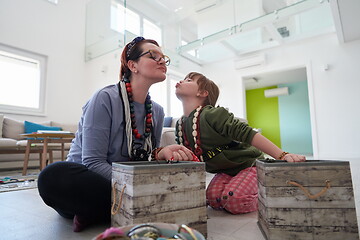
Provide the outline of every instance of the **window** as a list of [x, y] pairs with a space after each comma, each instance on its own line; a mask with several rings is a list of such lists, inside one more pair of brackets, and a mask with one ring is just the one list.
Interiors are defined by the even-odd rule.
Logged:
[[4, 112], [22, 114], [27, 114], [44, 115], [44, 91], [45, 73], [46, 57], [44, 56], [0, 44], [0, 111]]
[[168, 93], [167, 88], [168, 90], [167, 83], [167, 78], [165, 81], [157, 83], [152, 85], [149, 91], [149, 93], [151, 97], [152, 100], [159, 104], [164, 108], [165, 114], [166, 116], [170, 116], [168, 114], [168, 106], [167, 102]]
[[114, 3], [111, 6], [111, 14], [110, 19], [111, 17], [110, 28], [114, 30], [122, 33], [126, 30], [136, 35], [140, 35], [140, 18], [139, 14], [136, 13], [127, 8], [125, 8], [122, 4]]
[[150, 89], [150, 95], [152, 99], [153, 100], [159, 104], [164, 108], [165, 114], [166, 116], [179, 117], [183, 115], [183, 110], [182, 105], [179, 99], [178, 100], [175, 94], [175, 88], [176, 84], [179, 80], [180, 79], [172, 75], [168, 75], [167, 79], [164, 81], [160, 83], [153, 84]]
[[162, 29], [157, 25], [151, 21], [145, 18], [139, 14], [133, 11], [128, 8], [126, 8], [121, 4], [116, 2], [112, 2], [111, 6], [110, 21], [110, 27], [111, 29], [124, 34], [126, 30], [137, 36], [142, 36], [146, 38], [154, 39], [158, 42], [161, 47], [162, 44]]
[[157, 41], [160, 46], [162, 45], [162, 32], [160, 27], [150, 21], [146, 19], [144, 19], [143, 22], [143, 36], [146, 38], [153, 39]]
[[183, 109], [181, 101], [176, 97], [175, 92], [176, 88], [175, 87], [177, 82], [178, 84], [179, 80], [180, 79], [171, 78], [170, 81], [170, 107], [171, 105], [170, 111], [170, 115], [168, 116], [176, 117], [180, 118], [183, 114]]

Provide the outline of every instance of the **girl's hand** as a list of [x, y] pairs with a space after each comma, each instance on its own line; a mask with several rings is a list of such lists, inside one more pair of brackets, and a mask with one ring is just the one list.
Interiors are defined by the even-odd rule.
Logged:
[[185, 147], [181, 145], [173, 144], [174, 145], [169, 145], [162, 148], [158, 153], [158, 160], [163, 160], [182, 161], [192, 161], [193, 159], [193, 152]]
[[289, 154], [287, 154], [280, 160], [286, 160], [288, 162], [302, 162], [306, 161], [306, 157], [302, 155], [287, 153]]

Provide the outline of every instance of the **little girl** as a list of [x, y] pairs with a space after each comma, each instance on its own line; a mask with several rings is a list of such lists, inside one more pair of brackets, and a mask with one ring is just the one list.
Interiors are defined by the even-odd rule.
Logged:
[[205, 162], [207, 172], [216, 174], [211, 181], [206, 191], [207, 204], [216, 209], [224, 209], [231, 213], [236, 214], [251, 212], [257, 210], [257, 192], [258, 194], [255, 160], [263, 157], [263, 151], [276, 159], [285, 160], [289, 162], [297, 162], [306, 161], [304, 156], [285, 152], [259, 133], [255, 131], [245, 123], [234, 117], [234, 115], [222, 107], [214, 107], [219, 95], [219, 90], [216, 84], [200, 73], [191, 72], [183, 80], [176, 84], [176, 94], [178, 98], [182, 103], [183, 107], [184, 116], [177, 121], [176, 128], [176, 140], [179, 144], [183, 145], [192, 150], [200, 160]]

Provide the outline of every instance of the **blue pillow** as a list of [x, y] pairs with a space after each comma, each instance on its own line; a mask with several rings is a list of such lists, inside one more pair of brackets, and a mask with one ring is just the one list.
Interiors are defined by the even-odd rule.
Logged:
[[63, 130], [59, 127], [46, 126], [44, 125], [38, 124], [26, 121], [24, 122], [25, 132], [26, 133], [33, 133], [38, 131], [39, 130], [47, 130], [58, 131]]
[[171, 127], [172, 119], [172, 117], [166, 117], [165, 116], [164, 121], [163, 127]]

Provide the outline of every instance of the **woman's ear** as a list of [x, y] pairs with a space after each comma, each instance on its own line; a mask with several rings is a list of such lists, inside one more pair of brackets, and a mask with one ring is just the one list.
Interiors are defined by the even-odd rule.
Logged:
[[131, 72], [135, 72], [136, 73], [137, 72], [136, 67], [136, 62], [132, 61], [134, 60], [129, 60], [127, 63], [127, 65]]

